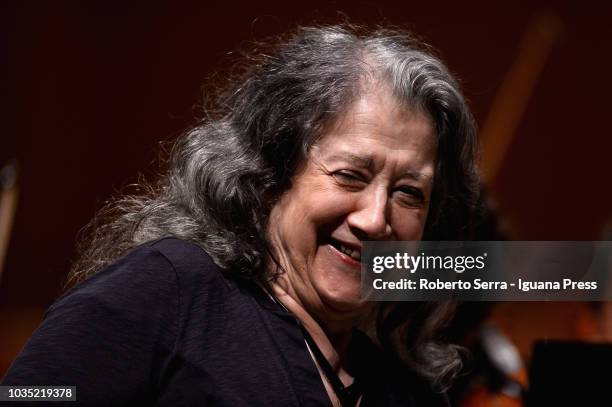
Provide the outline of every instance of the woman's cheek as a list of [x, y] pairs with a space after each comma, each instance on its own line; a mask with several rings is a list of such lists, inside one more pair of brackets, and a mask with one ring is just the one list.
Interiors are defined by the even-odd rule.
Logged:
[[412, 241], [421, 240], [424, 230], [427, 214], [426, 210], [416, 210], [413, 212], [408, 212], [394, 216], [392, 227], [395, 232], [396, 239], [401, 240]]

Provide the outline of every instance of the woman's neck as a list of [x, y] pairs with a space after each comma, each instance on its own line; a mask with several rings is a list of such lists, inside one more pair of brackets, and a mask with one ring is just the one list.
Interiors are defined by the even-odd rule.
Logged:
[[271, 285], [273, 293], [278, 300], [297, 318], [312, 337], [317, 345], [336, 373], [340, 376], [341, 380], [348, 374], [344, 371], [347, 353], [352, 336], [352, 327], [355, 325], [350, 321], [331, 321], [315, 317], [304, 305], [300, 303], [299, 298], [281, 283], [276, 282]]

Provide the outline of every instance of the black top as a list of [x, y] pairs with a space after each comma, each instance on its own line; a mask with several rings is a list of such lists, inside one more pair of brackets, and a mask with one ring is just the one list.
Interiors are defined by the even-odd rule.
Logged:
[[[77, 402], [65, 402], [69, 406], [83, 405], [133, 406], [137, 405], [172, 406], [327, 406], [331, 404], [316, 366], [306, 347], [303, 334], [296, 319], [257, 288], [230, 278], [218, 268], [204, 251], [195, 245], [173, 238], [166, 238], [143, 245], [65, 294], [47, 312], [43, 321], [3, 379], [2, 385], [76, 385]], [[364, 394], [362, 405], [445, 406], [446, 398], [433, 392], [422, 379], [394, 363], [363, 334], [356, 332], [350, 350], [358, 355], [357, 375], [363, 378]]]

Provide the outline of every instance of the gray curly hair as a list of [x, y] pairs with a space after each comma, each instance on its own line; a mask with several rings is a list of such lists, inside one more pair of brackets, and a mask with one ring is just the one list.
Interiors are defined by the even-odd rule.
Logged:
[[[454, 240], [467, 238], [478, 188], [475, 158], [477, 148], [474, 121], [456, 82], [432, 51], [411, 35], [398, 30], [379, 29], [371, 31], [345, 25], [303, 28], [272, 45], [258, 44], [222, 92], [216, 92], [202, 119], [179, 139], [172, 149], [165, 174], [155, 183], [140, 183], [138, 193], [113, 199], [102, 208], [85, 230], [79, 248], [80, 256], [71, 269], [70, 282], [83, 281], [139, 244], [166, 236], [173, 236], [200, 245], [229, 275], [266, 284], [273, 279], [268, 262], [275, 257], [266, 232], [270, 211], [282, 193], [291, 187], [292, 175], [326, 127], [347, 108], [362, 89], [361, 84], [374, 78], [386, 81], [399, 101], [428, 113], [434, 123], [438, 141], [437, 165], [429, 215], [425, 230], [426, 240]], [[392, 350], [440, 387], [462, 367], [457, 348], [437, 339], [436, 333], [450, 314], [451, 305], [424, 303], [407, 305], [383, 304], [380, 308], [377, 327], [380, 343]]]

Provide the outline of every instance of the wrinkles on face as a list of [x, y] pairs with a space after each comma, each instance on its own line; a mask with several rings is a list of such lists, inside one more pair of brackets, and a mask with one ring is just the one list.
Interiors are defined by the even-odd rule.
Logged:
[[269, 233], [286, 273], [282, 275], [279, 282], [308, 313], [320, 320], [330, 319], [335, 321], [352, 318], [363, 312], [363, 302], [360, 296], [360, 270], [359, 255], [362, 240], [420, 240], [425, 226], [435, 173], [436, 139], [430, 118], [418, 109], [408, 109], [396, 102], [393, 95], [384, 88], [361, 96], [313, 146], [293, 181], [292, 186], [274, 207], [270, 218]]

